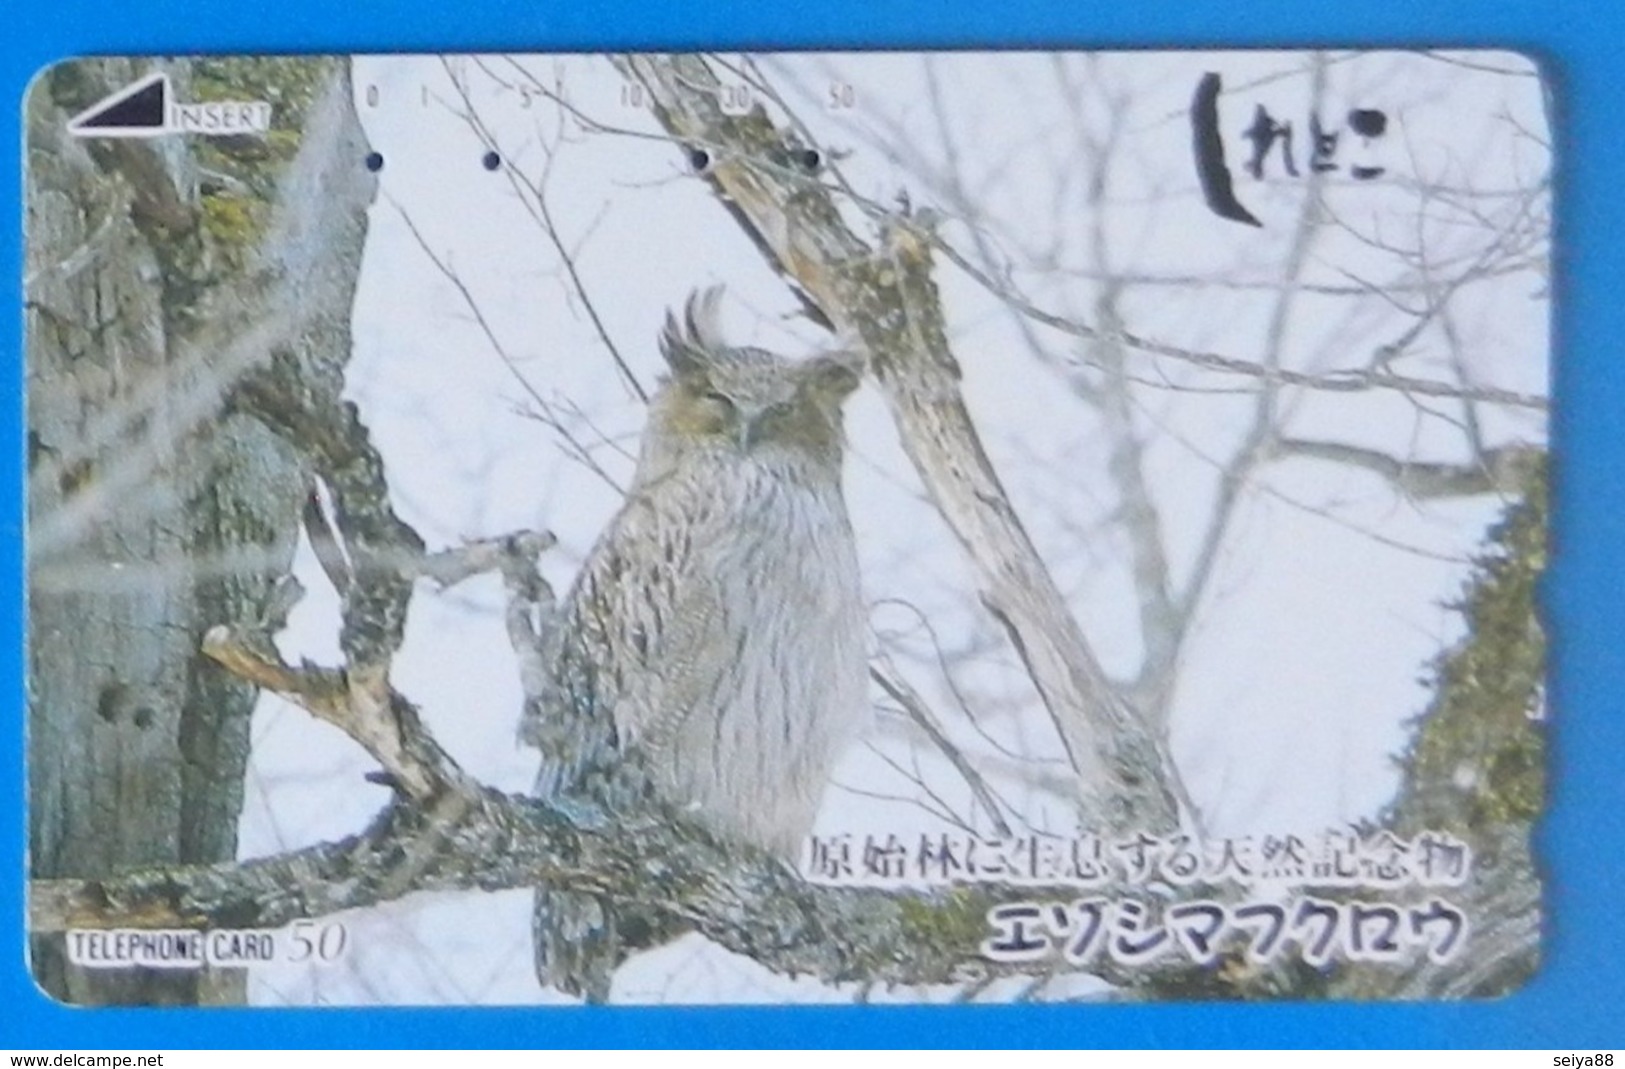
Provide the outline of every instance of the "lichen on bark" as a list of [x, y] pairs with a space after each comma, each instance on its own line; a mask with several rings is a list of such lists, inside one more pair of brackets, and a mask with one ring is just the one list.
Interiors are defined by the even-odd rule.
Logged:
[[[364, 229], [364, 203], [341, 205], [357, 223], [322, 231], [336, 249], [301, 250], [305, 270], [289, 271], [275, 225], [300, 205], [283, 187], [321, 159], [299, 162], [312, 102], [336, 91], [348, 111], [348, 79], [340, 59], [74, 60], [53, 67], [34, 82], [27, 104], [26, 358], [29, 473], [28, 718], [30, 871], [33, 878], [105, 876], [143, 866], [229, 861], [234, 855], [255, 690], [199, 654], [200, 637], [217, 622], [250, 616], [291, 562], [309, 463], [252, 414], [231, 411], [236, 369], [224, 364], [220, 344], [284, 315], [275, 297], [285, 275], [303, 287], [297, 306], [348, 305]], [[156, 68], [166, 71], [179, 99], [272, 99], [275, 125], [268, 137], [103, 139], [70, 137], [66, 119]], [[76, 969], [67, 962], [58, 938], [39, 935], [29, 944], [35, 978], [53, 998], [84, 1004], [187, 1004], [242, 1001], [241, 973]], [[344, 333], [329, 356], [340, 367], [349, 352]], [[296, 324], [285, 344], [310, 344]]]

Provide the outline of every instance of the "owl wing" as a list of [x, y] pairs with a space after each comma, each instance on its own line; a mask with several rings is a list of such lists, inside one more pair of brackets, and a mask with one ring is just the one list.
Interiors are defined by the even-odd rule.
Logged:
[[600, 537], [580, 571], [553, 633], [550, 682], [543, 700], [528, 710], [521, 736], [544, 752], [537, 794], [547, 797], [625, 775], [629, 761], [671, 735], [699, 695], [705, 666], [726, 655], [721, 603], [705, 548], [719, 532], [716, 503], [704, 495], [688, 493], [679, 480], [665, 479], [635, 491]]

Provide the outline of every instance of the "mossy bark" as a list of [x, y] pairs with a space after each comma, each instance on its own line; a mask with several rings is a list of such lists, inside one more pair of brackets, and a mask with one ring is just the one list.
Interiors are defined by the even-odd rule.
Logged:
[[1545, 454], [1530, 454], [1521, 463], [1522, 495], [1490, 530], [1475, 569], [1454, 608], [1465, 617], [1466, 635], [1437, 658], [1427, 672], [1436, 694], [1415, 722], [1411, 745], [1399, 760], [1404, 771], [1400, 790], [1381, 823], [1407, 838], [1427, 830], [1448, 832], [1473, 848], [1470, 882], [1453, 895], [1470, 920], [1471, 937], [1460, 957], [1441, 966], [1419, 965], [1402, 970], [1352, 965], [1329, 986], [1338, 997], [1495, 997], [1511, 993], [1534, 974], [1540, 960], [1541, 882], [1531, 846], [1534, 829], [1546, 803], [1546, 636], [1539, 617], [1538, 589], [1547, 561], [1549, 541], [1549, 482]]
[[[220, 861], [234, 858], [255, 691], [197, 653], [209, 626], [251, 616], [292, 559], [309, 468], [298, 452], [253, 415], [233, 409], [231, 369], [209, 391], [196, 388], [218, 338], [253, 327], [266, 315], [282, 269], [269, 245], [312, 101], [341, 82], [348, 112], [346, 64], [332, 59], [220, 59], [161, 63], [181, 99], [271, 99], [275, 127], [267, 137], [92, 140], [68, 135], [66, 118], [144, 74], [153, 64], [124, 60], [80, 60], [59, 65], [38, 78], [27, 101], [26, 355], [29, 486], [28, 826], [32, 877], [101, 876], [155, 865]], [[50, 996], [77, 1004], [189, 1004], [242, 1001], [245, 985], [239, 972], [76, 969], [67, 962], [58, 937], [31, 940], [33, 975]], [[347, 309], [365, 227], [362, 219], [330, 254], [350, 276], [350, 290], [333, 296]]]

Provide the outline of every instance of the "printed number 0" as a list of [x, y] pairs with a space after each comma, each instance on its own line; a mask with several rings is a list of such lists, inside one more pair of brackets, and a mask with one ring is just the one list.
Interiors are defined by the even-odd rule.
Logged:
[[378, 87], [374, 84], [367, 87], [365, 96], [368, 107], [377, 107], [379, 100], [379, 92]]

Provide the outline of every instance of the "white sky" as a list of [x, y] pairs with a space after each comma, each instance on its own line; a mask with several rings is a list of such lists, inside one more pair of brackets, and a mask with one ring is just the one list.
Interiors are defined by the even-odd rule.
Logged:
[[[392, 56], [355, 61], [357, 107], [384, 165], [357, 298], [348, 386], [387, 461], [394, 504], [434, 548], [523, 527], [548, 527], [562, 540], [544, 567], [560, 591], [617, 506], [643, 419], [514, 177], [545, 184], [547, 210], [609, 337], [646, 387], [656, 382], [658, 323], [694, 287], [726, 282], [729, 337], [802, 353], [831, 342], [793, 314], [796, 303], [673, 146], [661, 138], [585, 130], [544, 99], [525, 100], [467, 60]], [[801, 55], [764, 60], [761, 67], [860, 196], [940, 210], [944, 236], [975, 260], [978, 237], [1033, 303], [1093, 323], [1102, 269], [1126, 282], [1120, 305], [1128, 330], [1164, 343], [1261, 361], [1308, 182], [1273, 171], [1260, 183], [1241, 170], [1254, 105], [1293, 123], [1302, 168], [1312, 90], [1308, 55], [1139, 53], [1095, 56], [975, 55]], [[1170, 727], [1176, 759], [1212, 834], [1315, 831], [1376, 814], [1393, 793], [1404, 722], [1427, 704], [1423, 665], [1461, 631], [1448, 609], [1499, 500], [1408, 501], [1368, 471], [1303, 458], [1264, 466], [1242, 491], [1178, 672]], [[1390, 132], [1364, 148], [1346, 134], [1337, 158], [1387, 166], [1383, 180], [1325, 179], [1326, 215], [1306, 249], [1302, 283], [1371, 289], [1366, 295], [1299, 293], [1279, 335], [1282, 365], [1309, 373], [1359, 366], [1408, 329], [1427, 297], [1416, 289], [1527, 244], [1521, 267], [1461, 286], [1390, 370], [1452, 381], [1451, 338], [1472, 383], [1544, 394], [1549, 370], [1544, 222], [1495, 242], [1520, 205], [1544, 220], [1545, 118], [1531, 63], [1506, 53], [1454, 57], [1331, 54], [1319, 114], [1334, 128], [1352, 106], [1383, 109]], [[1016, 810], [1037, 827], [1069, 828], [1064, 807], [1034, 785], [1033, 771], [1057, 774], [1058, 746], [1017, 660], [980, 609], [964, 555], [927, 504], [872, 385], [850, 404], [846, 491], [859, 537], [866, 593], [904, 671]], [[1027, 339], [1008, 310], [961, 270], [937, 270], [969, 406], [1018, 511], [1109, 672], [1132, 675], [1142, 654], [1127, 541], [1107, 467], [1110, 430], [1068, 387], [1076, 340], [1042, 327]], [[529, 974], [528, 891], [420, 897], [350, 918], [353, 953], [340, 967], [255, 973], [260, 1002], [524, 1002], [548, 999]], [[521, 692], [501, 624], [499, 583], [487, 577], [443, 595], [420, 589], [394, 677], [453, 755], [482, 780], [516, 792], [529, 788], [536, 757], [513, 743]], [[1134, 353], [1133, 415], [1176, 584], [1188, 577], [1221, 487], [1216, 470], [1248, 428], [1251, 383]], [[240, 853], [255, 857], [360, 829], [385, 799], [358, 747], [269, 697], [259, 706]], [[842, 763], [820, 819], [820, 831], [924, 831], [942, 823], [910, 801], [882, 802], [847, 788], [913, 798], [919, 790], [886, 762], [913, 766], [960, 815], [971, 812], [966, 788], [927, 744], [883, 717]], [[1397, 395], [1284, 392], [1287, 434], [1383, 449], [1402, 460], [1465, 461], [1462, 405]], [[624, 968], [618, 998], [681, 1001], [850, 998], [769, 975], [690, 938]], [[1265, 227], [1222, 221], [1202, 205], [1191, 158], [1188, 102], [1203, 71], [1222, 73], [1221, 124], [1238, 191]], [[657, 134], [653, 117], [624, 103], [622, 79], [600, 57], [526, 58], [521, 64], [600, 125]], [[286, 653], [336, 661], [337, 600], [304, 546], [296, 570], [311, 592], [282, 639]], [[1476, 405], [1485, 444], [1544, 443], [1544, 414]], [[489, 173], [448, 74], [464, 81], [505, 163]], [[918, 620], [923, 614], [942, 649], [958, 652], [953, 680], [983, 729], [961, 714]], [[507, 361], [405, 224], [407, 218], [467, 288]], [[602, 475], [568, 454], [529, 390], [587, 445]], [[830, 87], [852, 86], [855, 108], [826, 109]], [[1089, 200], [1091, 169], [1108, 160], [1100, 201]]]

